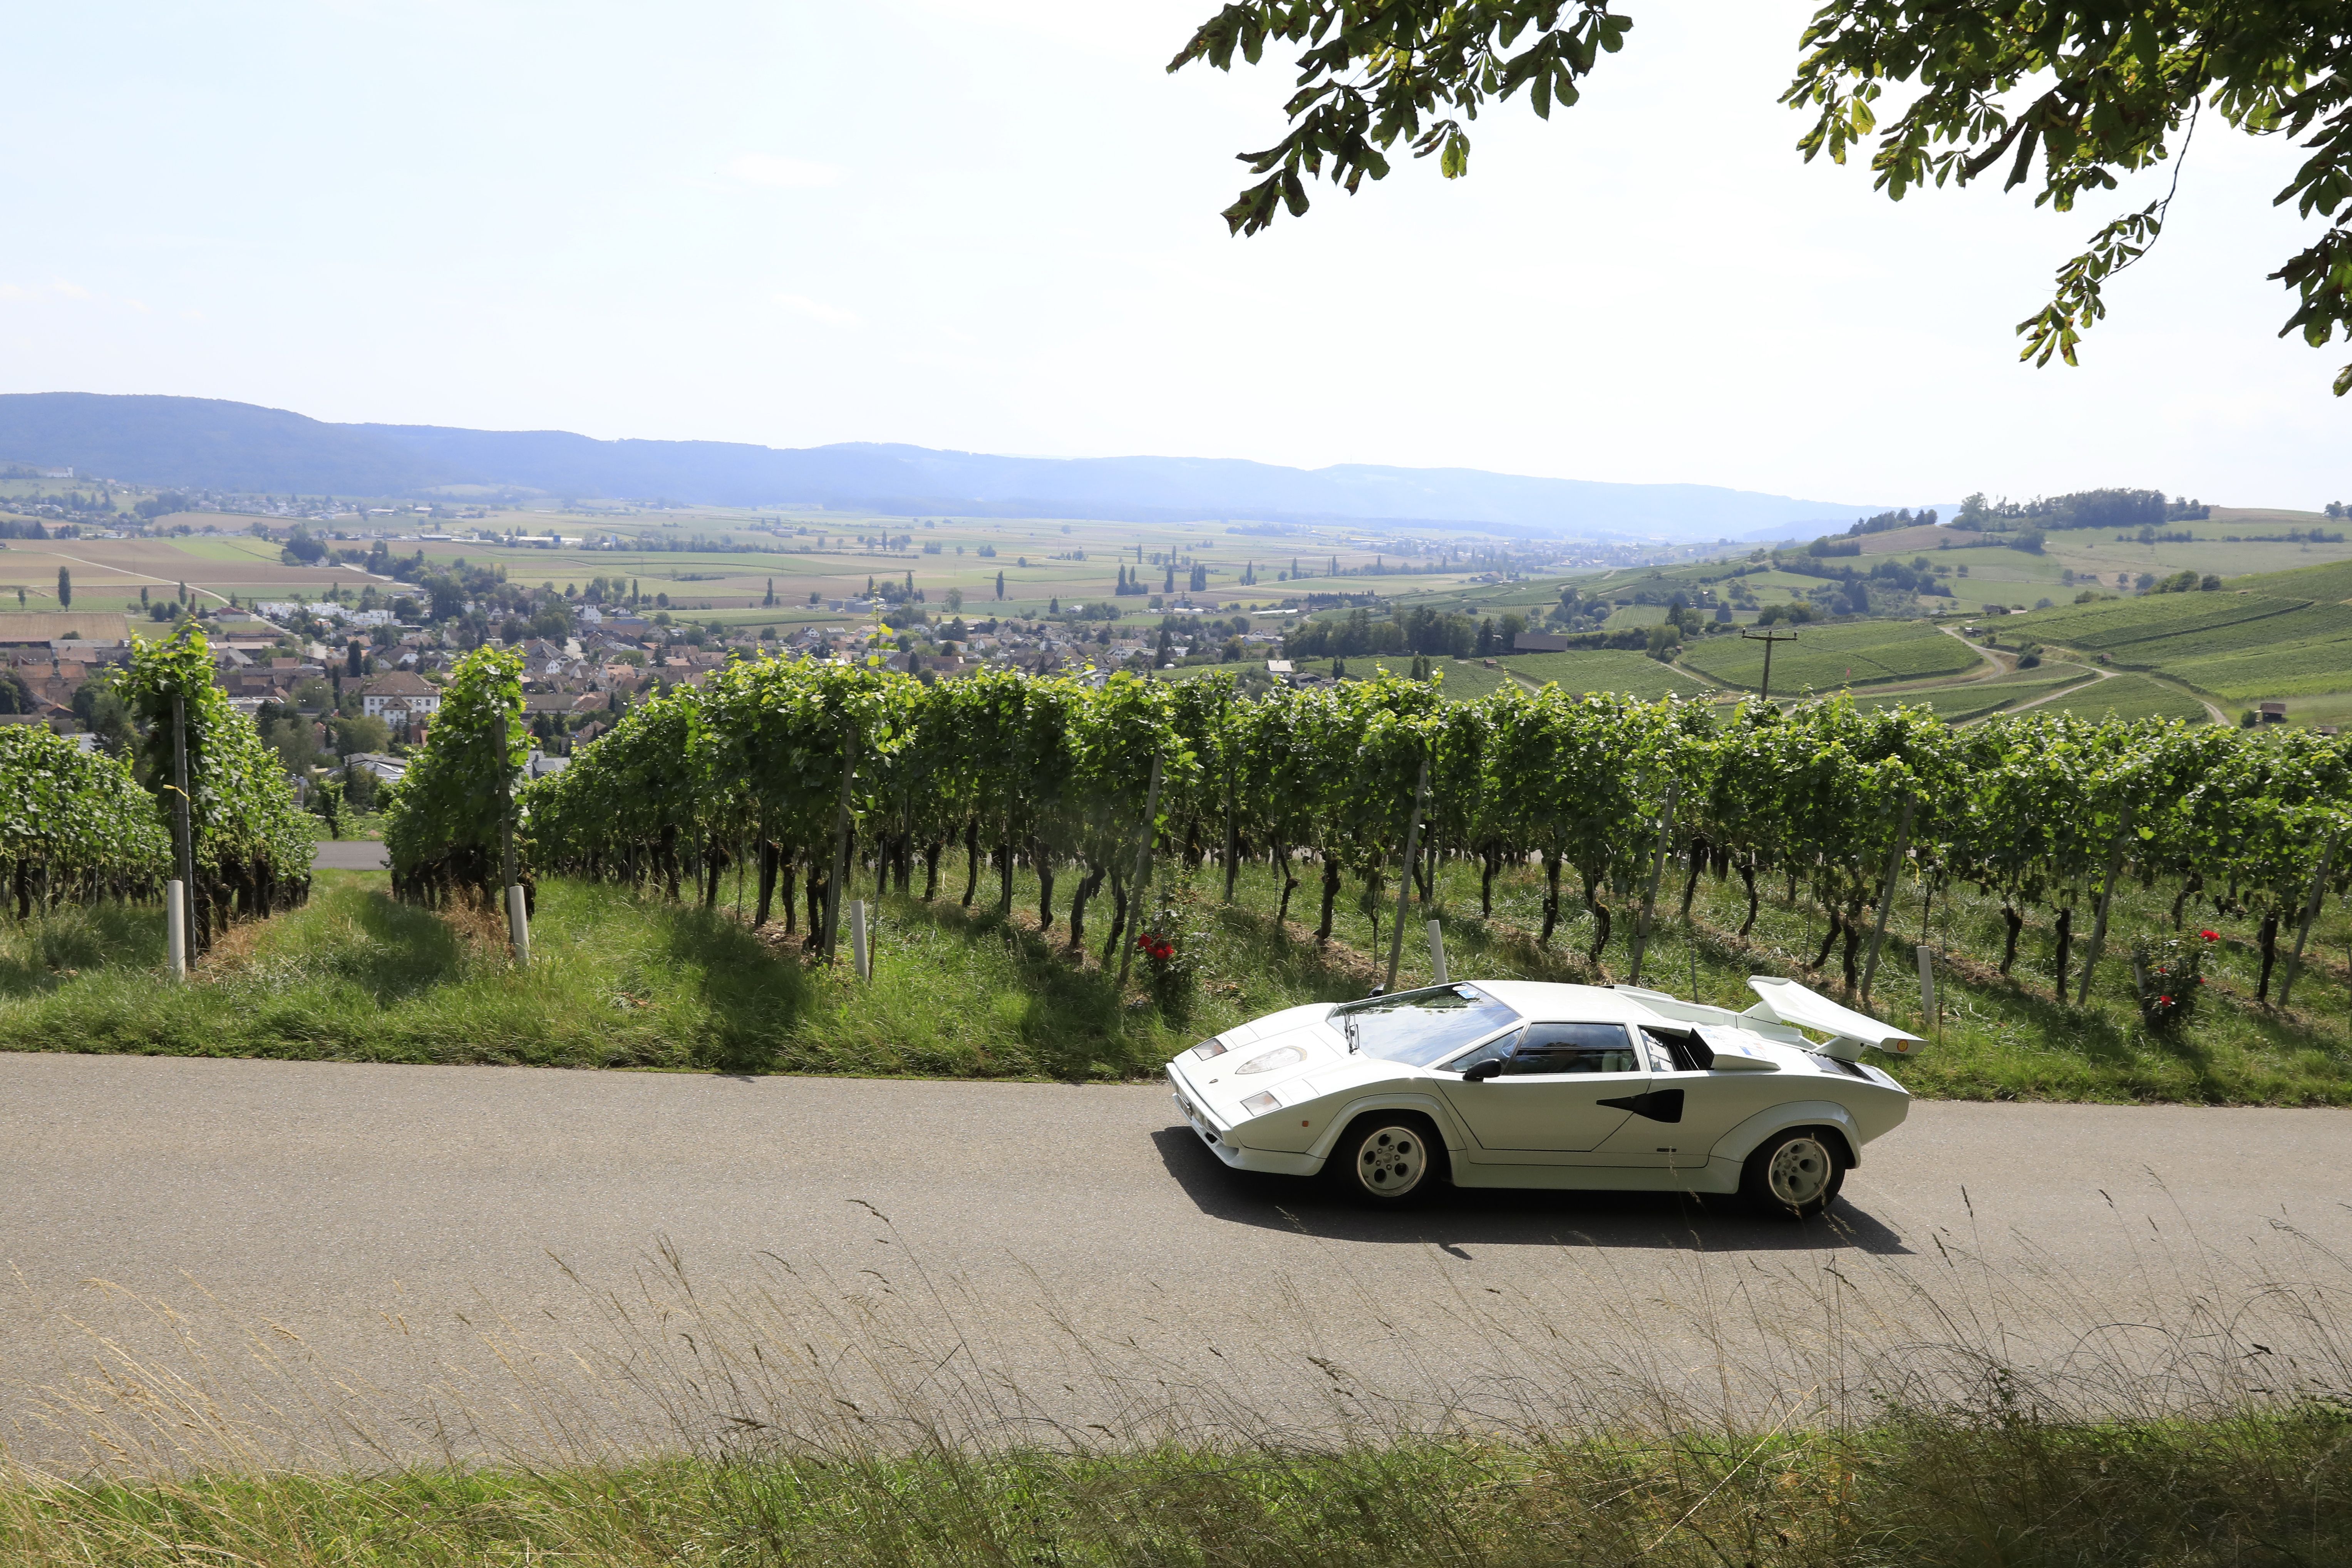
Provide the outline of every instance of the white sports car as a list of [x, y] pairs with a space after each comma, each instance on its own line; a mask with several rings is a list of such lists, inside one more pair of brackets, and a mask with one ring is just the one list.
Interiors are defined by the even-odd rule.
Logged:
[[1924, 1042], [1788, 980], [1759, 976], [1748, 982], [1762, 1000], [1742, 1014], [1642, 989], [1511, 981], [1446, 984], [1357, 1002], [1287, 1008], [1202, 1042], [1170, 1061], [1167, 1072], [1179, 1109], [1210, 1149], [1234, 1169], [1330, 1178], [1373, 1203], [1400, 1204], [1444, 1178], [1459, 1187], [1651, 1190], [1741, 1194], [1758, 1208], [1804, 1217], [1829, 1206], [1865, 1143], [1902, 1123], [1911, 1097], [1888, 1073], [1856, 1059], [1864, 1047], [1906, 1056]]

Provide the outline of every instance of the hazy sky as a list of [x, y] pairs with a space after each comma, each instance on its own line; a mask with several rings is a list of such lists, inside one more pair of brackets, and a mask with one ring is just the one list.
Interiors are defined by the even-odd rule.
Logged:
[[1243, 176], [1231, 153], [1276, 139], [1288, 58], [1232, 75], [1161, 69], [1213, 0], [890, 0], [608, 5], [310, 0], [302, 5], [30, 6], [14, 16], [5, 118], [6, 243], [0, 247], [0, 389], [170, 393], [255, 401], [322, 417], [804, 445], [861, 439], [1041, 455], [1167, 454], [1466, 467], [1601, 480], [1704, 482], [1856, 503], [2141, 484], [2242, 505], [2352, 499], [2333, 371], [2351, 354], [2273, 338], [2292, 306], [2267, 274], [2305, 242], [2304, 226], [2271, 205], [2293, 151], [2206, 128], [2158, 250], [2116, 285], [2081, 371], [2020, 366], [2011, 328], [2045, 297], [2052, 268], [2137, 192], [2058, 216], [1990, 187], [1885, 202], [1863, 168], [1799, 163], [1799, 116], [1776, 105], [1809, 5], [1775, 0], [1636, 5], [1629, 49], [1604, 62], [1583, 103], [1544, 124], [1517, 102], [1479, 121], [1468, 180], [1418, 163], [1244, 242], [1217, 218]]

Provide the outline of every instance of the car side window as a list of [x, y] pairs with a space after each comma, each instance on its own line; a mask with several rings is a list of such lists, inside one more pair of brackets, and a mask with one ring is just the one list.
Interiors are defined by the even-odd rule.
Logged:
[[1637, 1072], [1643, 1070], [1626, 1027], [1616, 1024], [1565, 1023], [1538, 1023], [1521, 1031], [1501, 1073], [1507, 1077]]

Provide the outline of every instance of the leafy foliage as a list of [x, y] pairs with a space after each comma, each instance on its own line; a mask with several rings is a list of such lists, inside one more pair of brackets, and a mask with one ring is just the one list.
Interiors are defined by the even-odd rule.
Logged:
[[35, 904], [91, 900], [109, 892], [120, 897], [152, 894], [168, 876], [171, 840], [152, 802], [141, 791], [126, 763], [101, 752], [85, 752], [43, 724], [0, 725], [0, 865], [5, 865], [19, 918], [28, 917]]
[[[905, 892], [919, 860], [925, 899], [940, 895], [940, 856], [961, 842], [968, 906], [992, 871], [999, 913], [1011, 915], [1014, 866], [1035, 872], [1040, 931], [1055, 928], [1057, 875], [1075, 874], [1066, 939], [1078, 948], [1090, 900], [1108, 893], [1113, 925], [1101, 956], [1185, 950], [1165, 909], [1153, 921], [1135, 879], [1144, 850], [1197, 864], [1225, 846], [1281, 870], [1280, 919], [1289, 920], [1300, 852], [1319, 873], [1316, 936], [1328, 938], [1339, 896], [1352, 879], [1377, 926], [1393, 886], [1423, 764], [1429, 768], [1417, 882], [1445, 857], [1478, 860], [1487, 890], [1502, 867], [1535, 861], [1546, 876], [1539, 943], [1560, 923], [1563, 877], [1593, 916], [1591, 963], [1640, 903], [1662, 819], [1693, 867], [1741, 877], [1754, 912], [1757, 879], [1781, 877], [1831, 917], [1817, 964], [1842, 941], [1848, 984], [1887, 877], [1972, 883], [2000, 900], [2014, 940], [2035, 908], [2057, 913], [2062, 974], [2075, 914], [2095, 905], [2111, 876], [2166, 877], [2263, 923], [2263, 952], [2304, 899], [2325, 842], [2352, 820], [2352, 760], [2337, 738], [2238, 731], [2160, 720], [2095, 721], [2041, 708], [1956, 731], [1924, 707], [1743, 702], [1727, 716], [1704, 705], [1506, 687], [1473, 702], [1446, 702], [1426, 683], [1388, 677], [1241, 699], [1223, 675], [1177, 686], [1116, 676], [1103, 685], [1001, 673], [931, 684], [871, 668], [766, 660], [651, 702], [523, 797], [543, 866], [717, 898], [719, 870], [746, 853], [761, 857], [761, 924], [781, 883], [783, 922], [793, 925], [794, 885], [806, 886], [812, 946], [824, 889], [852, 849]], [[1155, 759], [1161, 773], [1155, 821], [1143, 822]]]
[[[1975, 0], [1832, 0], [1812, 16], [1785, 102], [1813, 114], [1799, 150], [1839, 163], [1872, 138], [1875, 185], [1895, 200], [1923, 185], [1963, 184], [2005, 169], [2004, 189], [2032, 183], [2041, 156], [2036, 204], [2068, 213], [2079, 198], [2185, 153], [2204, 111], [2247, 133], [2297, 138], [2309, 155], [2275, 201], [2328, 226], [2271, 277], [2296, 291], [2298, 306], [2283, 329], [2319, 347], [2352, 324], [2352, 18], [2341, 5], [2295, 3], [2016, 6]], [[1466, 173], [1470, 144], [1463, 121], [1524, 86], [1538, 116], [1574, 101], [1601, 53], [1618, 50], [1632, 23], [1601, 0], [1497, 0], [1467, 5], [1454, 0], [1250, 0], [1227, 4], [1200, 27], [1168, 68], [1201, 60], [1227, 70], [1235, 53], [1256, 64], [1267, 42], [1303, 45], [1284, 140], [1242, 160], [1263, 176], [1223, 213], [1233, 231], [1252, 235], [1274, 221], [1277, 204], [1300, 216], [1309, 204], [1301, 177], [1324, 173], [1348, 191], [1390, 172], [1384, 152], [1402, 138], [1419, 157], [1438, 152], [1447, 178]], [[2081, 335], [2105, 314], [2105, 284], [2142, 258], [2162, 233], [2170, 191], [2113, 219], [2057, 271], [2053, 300], [2018, 326], [2026, 360], [2075, 363]], [[1916, 84], [1916, 96], [1883, 127], [1876, 109], [1890, 84]], [[2352, 391], [2352, 364], [2334, 383], [2338, 396]]]
[[164, 641], [140, 641], [115, 687], [142, 734], [137, 773], [154, 800], [149, 810], [169, 823], [173, 798], [174, 697], [184, 709], [195, 921], [191, 943], [201, 953], [235, 916], [261, 916], [299, 904], [308, 897], [313, 838], [275, 752], [213, 679], [213, 665], [205, 636], [191, 621]]
[[[502, 882], [502, 809], [529, 760], [530, 734], [522, 715], [520, 656], [485, 647], [467, 654], [453, 669], [426, 742], [385, 804], [384, 837], [394, 889], [401, 897], [434, 903], [461, 889], [488, 901]], [[518, 876], [528, 889], [527, 838], [517, 835]], [[503, 717], [506, 740], [502, 752], [497, 736]]]

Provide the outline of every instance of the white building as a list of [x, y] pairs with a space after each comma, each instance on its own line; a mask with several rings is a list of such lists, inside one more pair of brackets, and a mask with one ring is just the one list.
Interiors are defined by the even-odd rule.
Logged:
[[412, 716], [436, 714], [442, 700], [440, 690], [418, 676], [401, 669], [378, 676], [362, 689], [363, 711], [369, 716], [382, 719], [395, 728], [404, 728]]

